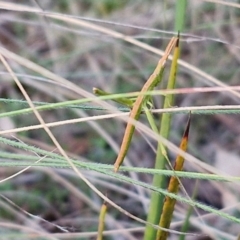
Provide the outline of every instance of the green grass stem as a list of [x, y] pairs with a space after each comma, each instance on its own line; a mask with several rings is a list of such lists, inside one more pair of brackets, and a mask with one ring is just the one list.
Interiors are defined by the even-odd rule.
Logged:
[[[147, 218], [147, 221], [154, 224], [158, 224], [162, 211], [163, 204], [165, 196], [152, 191], [151, 195], [150, 206]], [[172, 89], [175, 87], [175, 83], [177, 67], [177, 62], [179, 55], [179, 41], [175, 47], [173, 60], [171, 66], [170, 72], [167, 89]], [[168, 113], [164, 113], [161, 120], [160, 125], [160, 130], [159, 134], [163, 137], [167, 139], [169, 135], [171, 120], [172, 115]], [[164, 155], [162, 151], [162, 145], [160, 142], [158, 145], [156, 158], [155, 163], [155, 169], [165, 169], [165, 167], [167, 160]], [[166, 186], [166, 176], [156, 175], [153, 178], [153, 186], [164, 189]], [[151, 228], [150, 226], [146, 226], [144, 238], [145, 240], [150, 239], [155, 239], [157, 234], [156, 229]], [[174, 95], [165, 95], [165, 97], [163, 109], [168, 108], [174, 105]]]

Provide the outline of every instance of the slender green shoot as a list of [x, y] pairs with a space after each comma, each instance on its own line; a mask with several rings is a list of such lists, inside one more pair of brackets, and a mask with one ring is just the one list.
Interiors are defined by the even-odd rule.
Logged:
[[[152, 192], [151, 195], [150, 206], [147, 218], [147, 221], [154, 224], [158, 224], [161, 215], [164, 199], [164, 195], [160, 195], [156, 192]], [[174, 54], [173, 59], [171, 66], [169, 79], [167, 89], [173, 89], [175, 85], [175, 81], [177, 68], [177, 61], [179, 57], [179, 37], [178, 41], [174, 50]], [[167, 113], [163, 113], [160, 125], [160, 135], [165, 138], [168, 138], [171, 120], [171, 114]], [[155, 164], [155, 169], [164, 169], [167, 161], [163, 152], [163, 147], [161, 143], [158, 143], [157, 154]], [[163, 189], [166, 187], [166, 177], [157, 175], [155, 175], [153, 179], [153, 186]], [[156, 229], [146, 226], [145, 234], [144, 236], [144, 240], [155, 239], [157, 234]], [[163, 108], [168, 108], [174, 105], [173, 102], [173, 95], [166, 95]]]
[[175, 31], [178, 32], [178, 31], [183, 32], [185, 24], [185, 19], [187, 15], [187, 1], [189, 0], [178, 0], [177, 2], [176, 0], [176, 5], [175, 14], [176, 12], [175, 21]]

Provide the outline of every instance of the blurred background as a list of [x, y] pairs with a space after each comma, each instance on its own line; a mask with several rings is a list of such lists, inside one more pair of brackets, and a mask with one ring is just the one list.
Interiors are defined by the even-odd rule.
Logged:
[[[55, 103], [84, 97], [72, 92], [65, 84], [57, 83], [34, 69], [27, 60], [33, 62], [76, 85], [87, 92], [92, 93], [92, 87], [98, 87], [110, 93], [122, 93], [139, 91], [154, 69], [160, 57], [158, 54], [114, 36], [101, 28], [128, 36], [155, 48], [164, 50], [172, 36], [177, 35], [174, 31], [176, 1], [166, 0], [162, 1], [104, 0], [97, 1], [83, 0], [43, 0], [30, 0], [28, 1], [0, 1], [0, 35], [1, 47], [21, 57], [18, 61], [15, 57], [7, 57], [8, 62], [32, 100], [37, 103]], [[30, 228], [45, 234], [59, 233], [55, 239], [64, 239], [62, 233], [70, 233], [65, 239], [95, 239], [89, 232], [97, 232], [99, 210], [103, 201], [81, 181], [71, 169], [31, 168], [17, 176], [0, 184], [0, 225], [1, 239], [37, 239], [31, 233]], [[231, 1], [232, 6], [224, 5], [217, 1], [188, 0], [184, 32], [181, 36], [181, 60], [187, 64], [179, 64], [176, 88], [191, 88], [213, 86], [218, 86], [217, 80], [221, 83], [233, 86], [239, 85], [240, 39], [239, 17], [240, 13], [238, 1]], [[240, 172], [239, 150], [240, 140], [239, 115], [235, 114], [192, 115], [189, 149], [189, 153], [220, 171], [233, 176], [239, 176]], [[50, 129], [69, 156], [80, 161], [114, 164], [126, 124], [114, 118], [73, 124], [65, 124]], [[145, 220], [149, 201], [149, 193], [146, 189], [140, 191], [132, 184], [121, 183], [106, 176], [92, 171], [83, 171], [91, 182], [116, 203], [131, 213]], [[239, 186], [206, 181], [199, 181], [196, 199], [218, 209], [228, 208], [227, 212], [233, 214], [238, 207]], [[186, 239], [235, 239], [239, 231], [238, 226], [221, 218], [212, 216], [200, 220], [193, 218], [190, 231], [204, 236], [187, 236]], [[224, 91], [218, 92], [183, 94], [176, 95], [174, 107], [225, 105], [238, 105], [240, 101], [238, 94]], [[5, 67], [1, 64], [0, 76], [1, 114], [28, 107], [21, 92]], [[141, 133], [136, 131], [128, 155], [128, 161], [131, 166], [154, 167], [156, 141], [143, 137]], [[144, 229], [142, 225], [110, 207], [106, 225], [107, 230], [131, 228], [135, 229], [135, 233], [128, 232], [113, 234], [105, 239], [141, 239]], [[97, 110], [98, 105], [92, 102], [93, 109], [63, 108], [39, 112], [47, 123], [103, 114], [107, 111]], [[56, 152], [56, 148], [43, 129], [25, 131], [11, 132], [7, 135], [0, 134], [51, 152]], [[1, 131], [39, 124], [34, 114], [20, 114], [12, 116], [1, 115], [0, 122]], [[187, 120], [186, 114], [174, 114], [171, 128], [170, 141], [178, 146]], [[0, 151], [18, 154], [22, 153], [36, 157], [34, 153], [2, 143]], [[178, 230], [188, 207], [177, 205], [174, 228]], [[0, 178], [5, 179], [23, 168], [0, 167]], [[153, 176], [145, 174], [135, 174], [130, 176], [150, 184]], [[183, 180], [183, 184], [191, 196], [196, 181]], [[154, 108], [161, 108], [163, 97], [157, 95], [154, 99]], [[184, 169], [191, 171], [203, 171], [187, 162]], [[76, 24], [64, 20], [65, 17], [80, 21]], [[163, 82], [157, 89], [164, 89], [167, 82]], [[48, 14], [62, 18], [63, 20], [47, 17]], [[146, 118], [141, 117], [141, 121], [147, 124]], [[74, 238], [73, 233], [79, 233], [78, 237]], [[174, 159], [174, 154], [170, 152], [170, 158]], [[120, 107], [112, 101], [108, 103]], [[170, 239], [179, 239], [172, 235]], [[7, 161], [2, 156], [0, 161]], [[85, 25], [89, 23], [96, 28]], [[200, 212], [204, 217], [206, 212]], [[213, 226], [209, 230], [207, 225]]]

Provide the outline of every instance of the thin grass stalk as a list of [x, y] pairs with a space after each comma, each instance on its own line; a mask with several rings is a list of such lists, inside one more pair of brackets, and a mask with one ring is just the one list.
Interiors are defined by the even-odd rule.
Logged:
[[[165, 197], [156, 193], [152, 192], [151, 196], [150, 207], [147, 219], [147, 221], [149, 221], [152, 223], [157, 224], [159, 220], [161, 214], [164, 198]], [[175, 31], [180, 32], [182, 32], [184, 28], [185, 19], [187, 6], [187, 0], [177, 0], [176, 3], [176, 9], [175, 14], [176, 12], [175, 23]], [[160, 125], [160, 133], [163, 137], [168, 138], [169, 132], [169, 125], [170, 127], [171, 118], [170, 114], [163, 114]], [[157, 153], [155, 165], [155, 169], [164, 169], [165, 167], [166, 160], [161, 150], [161, 146], [159, 144], [157, 151]], [[157, 186], [162, 188], [166, 186], [166, 179], [163, 175], [163, 177], [155, 175], [153, 179], [153, 186]], [[144, 236], [144, 240], [153, 239], [157, 238], [156, 237], [157, 231], [147, 226], [145, 232]], [[164, 131], [163, 126], [164, 125], [168, 126]], [[169, 120], [167, 124], [167, 119]], [[178, 54], [180, 55], [180, 51]], [[165, 108], [165, 104], [164, 102], [164, 106]], [[163, 116], [166, 115], [166, 117]]]
[[[159, 224], [159, 226], [168, 229], [172, 220], [172, 218], [176, 201], [177, 200], [166, 195], [165, 199], [161, 216]], [[170, 179], [168, 187], [168, 192], [172, 193], [177, 194], [179, 190], [180, 181], [178, 177], [174, 176], [173, 175]], [[189, 118], [186, 129], [183, 136], [182, 141], [181, 139], [180, 149], [186, 152], [188, 143], [188, 139], [190, 124], [190, 118]], [[184, 163], [184, 158], [180, 155], [178, 155], [175, 162], [174, 169], [176, 171], [182, 171]], [[157, 240], [166, 240], [168, 236], [169, 232], [162, 230], [158, 230], [157, 235]]]
[[97, 240], [103, 240], [103, 233], [105, 226], [105, 218], [107, 210], [107, 204], [104, 202], [101, 207], [100, 213], [99, 216], [99, 220], [98, 231]]
[[[163, 203], [164, 199], [164, 195], [160, 195], [156, 192], [152, 192], [151, 195], [150, 208], [148, 214], [147, 221], [154, 224], [158, 224], [162, 211]], [[177, 61], [179, 57], [179, 38], [174, 51], [174, 56], [172, 61], [170, 73], [167, 89], [172, 89], [175, 87], [175, 83], [177, 68]], [[160, 125], [160, 135], [165, 138], [168, 138], [171, 120], [171, 114], [167, 113], [163, 113]], [[156, 159], [155, 164], [155, 169], [165, 169], [166, 160], [165, 156], [162, 152], [162, 144], [159, 143], [158, 146]], [[153, 186], [160, 188], [166, 188], [166, 177], [159, 175], [154, 175], [153, 180]], [[157, 233], [156, 229], [147, 226], [145, 231], [144, 240], [155, 239]], [[164, 104], [163, 108], [167, 108], [173, 106], [174, 100], [174, 95], [169, 95], [165, 96]]]
[[175, 31], [178, 32], [183, 32], [185, 23], [185, 18], [187, 15], [186, 16], [187, 4], [187, 0], [176, 0], [175, 19]]

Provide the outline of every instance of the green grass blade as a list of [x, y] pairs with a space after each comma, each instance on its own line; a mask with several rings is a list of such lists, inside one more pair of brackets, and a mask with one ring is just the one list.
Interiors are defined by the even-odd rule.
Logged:
[[[29, 152], [33, 152], [37, 154], [47, 156], [39, 163], [35, 164], [34, 162], [40, 158], [37, 156], [35, 156], [17, 153], [17, 154], [1, 151], [0, 152], [0, 157], [7, 161], [0, 161], [0, 166], [9, 167], [25, 166], [32, 165], [37, 166], [69, 168], [71, 167], [69, 165], [63, 157], [58, 154], [51, 152], [20, 142], [6, 138], [0, 136], [0, 143], [1, 143], [24, 150]], [[224, 181], [228, 182], [240, 181], [240, 177], [228, 176], [223, 176], [216, 174], [212, 174], [192, 172], [177, 171], [157, 169], [144, 168], [130, 167], [125, 167], [123, 166], [120, 171], [131, 172], [145, 173], [157, 175], [172, 176], [176, 176], [184, 178], [196, 179], [205, 180]], [[112, 165], [97, 163], [92, 163], [84, 161], [85, 159], [81, 161], [72, 159], [72, 160], [78, 168], [93, 170], [97, 169], [108, 170], [112, 169]], [[12, 159], [10, 161], [7, 159]]]
[[176, 5], [175, 14], [176, 14], [175, 21], [175, 31], [178, 32], [178, 31], [183, 32], [185, 23], [186, 12], [187, 6], [187, 0], [178, 0], [176, 1]]
[[[153, 191], [151, 195], [150, 207], [147, 218], [147, 221], [154, 224], [158, 224], [162, 211], [162, 208], [164, 200], [164, 195], [160, 195]], [[171, 67], [169, 79], [167, 89], [173, 89], [175, 85], [176, 74], [177, 68], [177, 61], [179, 57], [179, 41], [178, 41], [174, 51], [174, 55]], [[160, 135], [165, 138], [168, 138], [171, 120], [171, 114], [167, 113], [163, 113], [160, 125]], [[155, 164], [155, 169], [164, 169], [167, 160], [162, 152], [162, 145], [158, 144], [157, 154]], [[153, 179], [153, 186], [164, 189], [166, 186], [166, 177], [159, 175], [155, 175]], [[157, 234], [156, 230], [147, 225], [145, 232], [144, 240], [151, 239], [155, 239]], [[174, 99], [173, 95], [166, 95], [163, 108], [168, 108], [173, 106], [173, 99]]]

